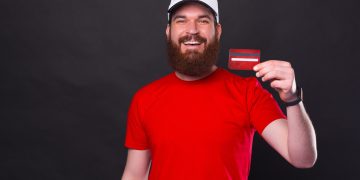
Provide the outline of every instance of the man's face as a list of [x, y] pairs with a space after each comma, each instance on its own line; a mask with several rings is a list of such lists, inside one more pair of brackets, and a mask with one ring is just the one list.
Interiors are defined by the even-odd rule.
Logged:
[[182, 6], [175, 11], [172, 15], [171, 24], [167, 26], [166, 32], [168, 43], [169, 63], [177, 71], [184, 74], [192, 76], [200, 76], [209, 72], [212, 66], [216, 63], [219, 46], [219, 41], [221, 33], [221, 28], [220, 24], [214, 24], [215, 20], [213, 15], [209, 9], [197, 3], [190, 3]]

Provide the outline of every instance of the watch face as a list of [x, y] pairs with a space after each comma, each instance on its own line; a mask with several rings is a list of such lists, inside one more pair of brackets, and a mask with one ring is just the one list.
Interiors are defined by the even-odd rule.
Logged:
[[297, 95], [299, 99], [303, 100], [303, 89], [299, 86], [297, 86]]

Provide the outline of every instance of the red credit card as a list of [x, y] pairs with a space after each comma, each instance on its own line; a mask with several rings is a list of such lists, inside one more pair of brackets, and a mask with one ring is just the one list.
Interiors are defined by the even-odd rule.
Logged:
[[259, 64], [260, 60], [260, 50], [256, 49], [230, 49], [229, 51], [229, 55], [228, 68], [234, 70], [253, 70], [253, 67], [258, 64]]

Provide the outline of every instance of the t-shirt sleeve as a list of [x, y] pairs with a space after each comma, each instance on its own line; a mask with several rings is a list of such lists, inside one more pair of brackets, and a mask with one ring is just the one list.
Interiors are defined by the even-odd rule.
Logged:
[[273, 97], [267, 90], [263, 88], [256, 78], [250, 78], [249, 81], [249, 85], [247, 90], [248, 96], [248, 108], [250, 115], [250, 120], [252, 125], [256, 130], [260, 135], [267, 125], [268, 125], [273, 121], [279, 119], [286, 119], [286, 117], [283, 113], [276, 101]]
[[136, 93], [132, 100], [129, 108], [127, 122], [126, 128], [125, 147], [133, 149], [143, 150], [145, 149], [149, 149], [149, 145], [144, 127], [143, 120], [141, 114], [141, 107], [139, 102], [139, 98], [137, 94]]

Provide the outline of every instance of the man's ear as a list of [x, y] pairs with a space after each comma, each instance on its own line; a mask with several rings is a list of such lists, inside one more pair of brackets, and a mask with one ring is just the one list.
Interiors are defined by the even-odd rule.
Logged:
[[170, 31], [170, 26], [171, 25], [167, 24], [166, 31], [166, 35], [167, 39], [169, 39]]
[[222, 27], [220, 23], [219, 22], [216, 26], [217, 36], [217, 38], [219, 41], [222, 33]]

